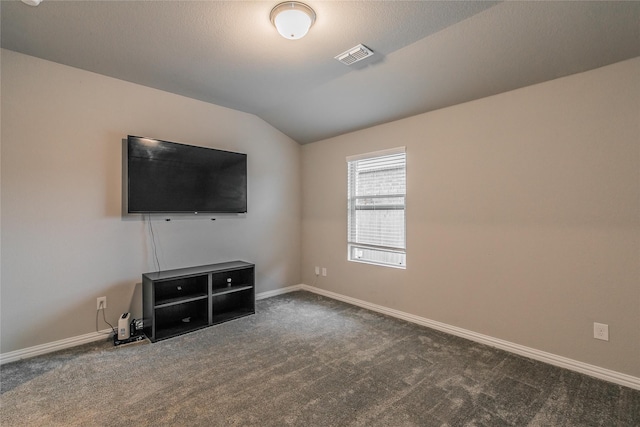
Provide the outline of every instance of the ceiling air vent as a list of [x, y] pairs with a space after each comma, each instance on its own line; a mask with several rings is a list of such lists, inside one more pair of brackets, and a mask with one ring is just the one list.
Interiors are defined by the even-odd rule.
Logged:
[[365, 46], [360, 44], [336, 56], [335, 59], [347, 65], [351, 65], [359, 61], [372, 56], [374, 52], [369, 49]]

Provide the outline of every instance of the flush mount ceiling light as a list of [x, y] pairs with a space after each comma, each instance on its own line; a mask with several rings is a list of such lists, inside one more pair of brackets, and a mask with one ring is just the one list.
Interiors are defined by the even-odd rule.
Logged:
[[288, 39], [295, 40], [304, 37], [315, 21], [316, 15], [314, 11], [308, 5], [295, 1], [289, 1], [278, 4], [271, 10], [270, 19], [273, 24], [281, 35]]

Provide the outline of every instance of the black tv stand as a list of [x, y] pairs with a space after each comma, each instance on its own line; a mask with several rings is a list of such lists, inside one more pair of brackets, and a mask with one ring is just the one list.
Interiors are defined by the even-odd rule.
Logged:
[[255, 313], [255, 265], [241, 261], [214, 264], [143, 274], [143, 301], [144, 333], [153, 342], [169, 338], [199, 329]]

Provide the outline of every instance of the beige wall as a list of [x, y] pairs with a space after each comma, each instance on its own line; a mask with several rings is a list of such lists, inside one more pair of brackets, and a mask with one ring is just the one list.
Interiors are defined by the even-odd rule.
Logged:
[[[640, 58], [614, 65], [303, 146], [302, 153], [303, 189], [303, 283], [314, 283], [314, 265], [327, 267], [329, 276], [317, 279], [316, 287], [630, 375], [640, 375]], [[407, 149], [407, 270], [401, 270], [348, 262], [346, 246], [346, 156], [404, 145]], [[593, 322], [607, 323], [610, 328], [610, 342], [593, 340]]]
[[132, 309], [135, 317], [141, 309], [138, 284], [142, 273], [154, 270], [146, 224], [138, 217], [123, 219], [121, 215], [121, 140], [130, 134], [248, 153], [249, 197], [247, 218], [176, 219], [166, 223], [161, 217], [153, 221], [161, 266], [165, 269], [239, 259], [254, 262], [257, 267], [257, 291], [261, 292], [300, 283], [300, 146], [255, 116], [45, 61], [2, 49], [1, 208], [1, 335], [0, 352], [4, 353], [95, 331], [96, 297], [106, 295], [108, 299], [107, 318], [112, 324], [122, 312]]

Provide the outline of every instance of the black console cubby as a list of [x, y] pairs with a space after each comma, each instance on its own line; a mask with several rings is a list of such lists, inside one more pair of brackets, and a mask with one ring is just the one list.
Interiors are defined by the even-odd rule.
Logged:
[[198, 300], [157, 308], [155, 311], [156, 340], [171, 337], [205, 327], [209, 325], [208, 316], [208, 302], [206, 298]]
[[213, 296], [212, 313], [213, 323], [218, 323], [244, 316], [253, 313], [250, 307], [253, 296], [252, 291], [248, 290], [231, 293], [227, 293], [215, 295]]
[[202, 297], [205, 298], [208, 296], [208, 279], [207, 275], [203, 275], [186, 278], [162, 281], [157, 283], [155, 287], [155, 302], [156, 306], [175, 303]]
[[241, 261], [230, 262], [143, 274], [143, 310], [145, 335], [153, 342], [179, 335], [209, 326], [255, 313], [255, 265]]

